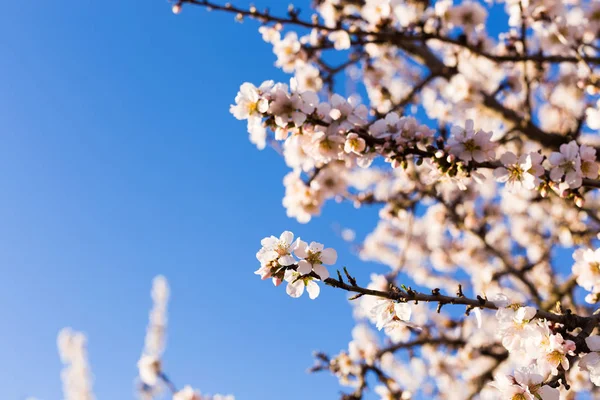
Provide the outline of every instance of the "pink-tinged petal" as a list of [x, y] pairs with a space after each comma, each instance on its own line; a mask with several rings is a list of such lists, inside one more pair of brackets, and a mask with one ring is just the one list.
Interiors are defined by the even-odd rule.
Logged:
[[[596, 351], [600, 351], [600, 336], [596, 335], [592, 336], [590, 336], [585, 339], [585, 341], [587, 345], [590, 350], [596, 352]], [[600, 362], [600, 357], [599, 360]]]
[[498, 167], [500, 168], [496, 168], [493, 172], [493, 174], [497, 181], [502, 182], [506, 182], [509, 178], [509, 174], [507, 169], [503, 167]]
[[318, 297], [320, 293], [320, 288], [316, 283], [311, 280], [307, 283], [306, 288], [309, 295], [310, 299], [314, 299]]
[[308, 275], [312, 271], [313, 267], [308, 261], [304, 260], [300, 260], [298, 264], [297, 271], [299, 274], [304, 275]]
[[278, 286], [282, 283], [282, 279], [277, 277], [273, 277], [272, 280], [272, 281], [274, 285], [274, 286]]
[[281, 235], [279, 239], [280, 242], [285, 244], [289, 246], [292, 242], [294, 237], [294, 235], [292, 232], [288, 231], [284, 231]]
[[470, 119], [465, 122], [465, 129], [466, 131], [470, 131], [474, 129], [474, 121]]
[[281, 257], [280, 257], [278, 261], [280, 265], [284, 266], [288, 266], [293, 264], [295, 263], [295, 259], [290, 255], [285, 255]]
[[564, 159], [563, 155], [562, 154], [557, 152], [553, 152], [549, 157], [549, 160], [552, 165], [558, 165], [562, 163]]
[[565, 145], [564, 143], [560, 148], [562, 154], [563, 153], [567, 159], [571, 160], [575, 158], [579, 153], [579, 148], [576, 142], [572, 141]]
[[307, 243], [301, 240], [299, 240], [294, 250], [294, 254], [298, 257], [300, 258], [304, 258], [308, 257], [307, 248], [308, 247]]
[[290, 282], [286, 287], [286, 293], [291, 296], [291, 297], [296, 298], [300, 297], [304, 291], [304, 281], [300, 280], [293, 283]]
[[323, 244], [319, 243], [312, 241], [314, 242], [311, 242], [308, 248], [308, 251], [314, 254], [323, 250], [324, 246]]
[[320, 278], [322, 280], [326, 280], [330, 275], [326, 267], [325, 267], [321, 264], [317, 264], [313, 266], [313, 268], [315, 272]]
[[271, 247], [277, 244], [277, 238], [274, 236], [269, 236], [271, 237], [267, 237], [261, 240], [261, 245], [264, 247]]
[[275, 118], [276, 125], [282, 128], [286, 128], [288, 124], [288, 120], [281, 117], [282, 116], [277, 115]]
[[293, 112], [292, 115], [292, 119], [296, 126], [300, 126], [305, 122], [307, 117], [306, 114], [305, 114], [301, 112]]
[[551, 386], [545, 385], [538, 389], [537, 394], [540, 396], [541, 400], [560, 400], [560, 393], [558, 389], [550, 387]]
[[265, 263], [276, 259], [279, 255], [276, 251], [272, 250], [266, 250], [262, 249], [256, 255], [258, 260]]
[[589, 160], [595, 160], [596, 158], [596, 150], [592, 147], [584, 145], [580, 145], [580, 155], [582, 159]]
[[396, 316], [400, 319], [404, 321], [409, 321], [411, 316], [412, 310], [410, 305], [406, 303], [395, 303], [394, 305], [394, 309]]
[[473, 160], [477, 162], [482, 162], [486, 161], [487, 158], [486, 153], [480, 150], [475, 150], [472, 154]]
[[518, 160], [515, 154], [511, 152], [505, 152], [500, 158], [501, 163], [506, 166], [508, 165], [512, 165], [516, 163], [517, 163]]
[[551, 180], [556, 182], [560, 181], [563, 175], [563, 170], [557, 166], [550, 171], [550, 178]]
[[313, 91], [307, 91], [302, 93], [302, 98], [305, 103], [315, 107], [319, 104], [319, 98], [317, 94]]
[[323, 264], [332, 265], [336, 263], [337, 259], [337, 253], [335, 249], [331, 248], [328, 248], [321, 251], [321, 260]]
[[262, 280], [269, 279], [267, 278], [271, 277], [271, 268], [270, 268], [266, 266], [261, 266], [259, 269], [254, 272], [254, 274], [256, 274], [260, 276]]
[[580, 172], [576, 171], [570, 171], [565, 177], [565, 181], [569, 184], [570, 188], [576, 188], [581, 186], [582, 182], [582, 177]]

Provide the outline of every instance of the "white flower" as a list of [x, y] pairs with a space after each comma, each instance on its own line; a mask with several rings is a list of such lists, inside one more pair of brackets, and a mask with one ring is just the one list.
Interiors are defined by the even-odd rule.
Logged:
[[241, 85], [240, 90], [235, 98], [236, 105], [230, 105], [230, 112], [239, 120], [245, 120], [254, 117], [259, 117], [268, 110], [268, 102], [264, 99], [261, 98], [262, 93], [274, 85], [272, 81], [265, 81], [258, 89], [252, 84], [247, 82]]
[[350, 129], [355, 125], [363, 123], [367, 117], [368, 111], [366, 107], [362, 104], [359, 104], [359, 102], [356, 98], [351, 96], [348, 100], [337, 94], [335, 94], [331, 97], [330, 102], [328, 116], [338, 124], [339, 129]]
[[247, 121], [247, 130], [249, 134], [250, 142], [256, 145], [259, 150], [262, 150], [266, 147], [267, 131], [260, 118], [249, 118]]
[[495, 381], [490, 384], [501, 392], [501, 399], [522, 400], [559, 400], [559, 390], [543, 384], [544, 377], [528, 369], [521, 369], [514, 372], [514, 376], [510, 376], [500, 375]]
[[320, 70], [316, 67], [311, 64], [307, 64], [302, 67], [297, 69], [295, 76], [298, 85], [298, 89], [302, 91], [309, 91], [318, 92], [323, 87], [323, 82], [320, 76]]
[[190, 386], [186, 386], [181, 390], [173, 394], [173, 400], [201, 400], [200, 392], [196, 391]]
[[464, 128], [457, 126], [451, 127], [451, 136], [448, 141], [449, 152], [464, 161], [469, 161], [473, 160], [477, 162], [485, 162], [495, 157], [495, 144], [491, 142], [492, 132], [486, 132], [482, 130], [474, 132], [474, 124], [472, 120], [467, 120]]
[[351, 133], [347, 135], [344, 147], [344, 151], [347, 153], [354, 153], [360, 155], [366, 149], [366, 144], [365, 140], [355, 133]]
[[543, 350], [544, 354], [536, 360], [541, 373], [550, 373], [554, 375], [558, 375], [558, 367], [561, 366], [565, 371], [569, 370], [570, 364], [567, 356], [573, 356], [576, 346], [574, 342], [570, 340], [564, 340], [561, 334], [557, 333], [558, 334], [550, 334], [545, 337], [543, 337], [541, 343], [538, 343], [538, 348]]
[[262, 266], [254, 273], [260, 276], [264, 280], [272, 277], [274, 285], [278, 286], [282, 282], [283, 274], [282, 267], [286, 267], [295, 263], [296, 261], [291, 253], [299, 242], [299, 238], [294, 241], [294, 234], [289, 231], [284, 231], [279, 238], [273, 236], [267, 237], [261, 240], [262, 248], [257, 252], [256, 256]]
[[560, 152], [554, 152], [550, 154], [549, 160], [553, 167], [550, 172], [550, 178], [556, 182], [561, 182], [563, 177], [570, 188], [575, 188], [580, 187], [582, 183], [581, 160], [579, 153], [579, 147], [575, 141], [572, 141], [567, 144], [562, 144], [560, 147]]
[[279, 238], [273, 236], [267, 237], [261, 240], [262, 247], [256, 255], [257, 259], [263, 264], [269, 263], [276, 260], [281, 266], [288, 266], [296, 262], [291, 253], [300, 241], [299, 237], [294, 242], [294, 234], [289, 231], [284, 231]]
[[[311, 92], [295, 93], [288, 93], [288, 89], [286, 85], [280, 85], [275, 88], [271, 94], [272, 99], [268, 109], [268, 113], [273, 115], [277, 126], [281, 128], [287, 128], [289, 123], [293, 123], [297, 127], [301, 126], [306, 120], [308, 114], [312, 113], [318, 103], [318, 98], [315, 93]], [[285, 139], [287, 135], [276, 135], [276, 139], [281, 140]], [[296, 81], [292, 77], [292, 82]]]
[[334, 249], [330, 248], [325, 249], [323, 244], [311, 242], [309, 246], [306, 242], [300, 240], [297, 245], [294, 251], [295, 255], [301, 259], [298, 263], [297, 272], [303, 275], [307, 275], [314, 271], [319, 276], [322, 281], [330, 277], [328, 270], [322, 264], [333, 265], [337, 260], [337, 253]]
[[525, 347], [528, 340], [537, 335], [539, 333], [529, 323], [534, 317], [537, 311], [532, 307], [519, 307], [515, 310], [513, 306], [498, 309], [496, 316], [499, 323], [498, 331], [501, 337], [503, 346], [511, 352], [517, 351]]
[[337, 50], [343, 50], [351, 48], [351, 40], [349, 34], [345, 31], [339, 30], [330, 33], [328, 37], [334, 44], [334, 48]]
[[450, 23], [454, 26], [462, 28], [468, 32], [474, 29], [479, 28], [484, 26], [487, 16], [487, 11], [482, 5], [477, 2], [471, 1], [466, 1], [456, 6], [452, 7], [448, 10], [446, 15]]
[[281, 36], [279, 30], [275, 29], [274, 27], [266, 26], [262, 26], [258, 29], [261, 34], [264, 41], [268, 43], [276, 43], [280, 41]]
[[524, 155], [517, 159], [516, 155], [511, 152], [507, 152], [502, 155], [500, 160], [504, 166], [494, 169], [494, 175], [499, 182], [506, 182], [508, 188], [512, 191], [518, 190], [522, 187], [530, 190], [535, 188], [540, 182], [539, 177], [543, 175], [544, 169], [541, 164], [544, 158], [538, 153], [534, 152]]
[[361, 14], [364, 19], [370, 23], [374, 25], [378, 24], [382, 20], [390, 17], [392, 9], [391, 10], [390, 0], [367, 0], [361, 10]]
[[281, 68], [286, 72], [291, 73], [302, 58], [302, 47], [297, 35], [296, 32], [288, 32], [283, 39], [278, 40], [274, 34], [273, 37], [273, 52], [277, 57], [276, 65]]
[[409, 321], [411, 316], [411, 308], [409, 304], [396, 302], [391, 300], [380, 300], [373, 309], [372, 312], [376, 319], [376, 327], [380, 330], [390, 325], [395, 321]]
[[309, 276], [303, 276], [296, 271], [290, 270], [286, 270], [284, 279], [288, 282], [286, 289], [287, 294], [294, 298], [300, 297], [303, 294], [305, 287], [311, 299], [314, 299], [319, 296], [320, 290], [319, 286], [315, 283], [313, 278]]

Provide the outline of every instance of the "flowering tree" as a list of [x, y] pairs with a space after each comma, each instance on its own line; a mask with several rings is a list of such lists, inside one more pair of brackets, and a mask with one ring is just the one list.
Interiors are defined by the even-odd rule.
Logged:
[[[360, 258], [389, 265], [391, 271], [384, 275], [372, 274], [370, 282], [357, 282], [349, 269], [338, 267], [337, 252], [317, 242], [304, 242], [288, 231], [264, 239], [257, 254], [260, 277], [284, 286], [288, 296], [299, 297], [305, 292], [314, 300], [324, 288], [349, 292], [357, 321], [350, 344], [337, 355], [317, 354], [313, 371], [330, 371], [345, 388], [341, 399], [361, 399], [376, 393], [381, 399], [435, 398], [528, 399], [569, 399], [600, 394], [600, 316], [593, 305], [600, 301], [600, 208], [598, 151], [600, 147], [599, 53], [600, 1], [568, 0], [490, 0], [486, 2], [441, 0], [314, 0], [315, 15], [306, 16], [290, 5], [287, 15], [276, 16], [251, 6], [244, 8], [202, 0], [177, 0], [172, 7], [176, 14], [193, 6], [233, 13], [236, 20], [255, 19], [264, 40], [273, 46], [277, 66], [292, 75], [289, 83], [243, 84], [230, 110], [235, 118], [246, 121], [251, 141], [261, 150], [269, 144], [281, 153], [291, 170], [284, 180], [287, 215], [307, 224], [329, 199], [352, 202], [357, 208], [375, 206], [380, 208], [378, 225], [360, 246]], [[168, 290], [164, 278], [156, 278], [153, 293], [154, 302], [144, 353], [139, 362], [141, 392], [151, 398], [162, 385], [172, 389], [174, 400], [205, 399], [189, 387], [178, 391], [161, 368]], [[82, 337], [67, 330], [58, 337], [64, 361], [70, 365], [64, 372], [65, 383], [88, 375]], [[347, 98], [334, 92], [341, 80], [354, 81], [358, 92]], [[90, 384], [79, 383], [69, 390], [91, 396]], [[573, 253], [572, 265], [558, 264], [556, 254]], [[490, 19], [504, 26], [493, 31], [485, 26]], [[75, 394], [67, 399], [92, 398]], [[373, 329], [383, 330], [384, 340]]]

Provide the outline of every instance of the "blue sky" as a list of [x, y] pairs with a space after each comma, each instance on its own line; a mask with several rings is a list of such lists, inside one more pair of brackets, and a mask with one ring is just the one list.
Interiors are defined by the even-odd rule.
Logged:
[[4, 328], [0, 345], [0, 398], [11, 400], [34, 396], [44, 400], [61, 399], [60, 366], [55, 343], [58, 330], [69, 325], [89, 336], [89, 351], [98, 399], [133, 399], [133, 381], [147, 321], [151, 278], [162, 272], [172, 287], [166, 369], [177, 385], [191, 384], [205, 392], [235, 393], [239, 399], [300, 399], [331, 399], [340, 391], [334, 377], [306, 374], [315, 348], [337, 353], [350, 340], [351, 312], [344, 293], [324, 289], [318, 301], [288, 298], [283, 287], [276, 288], [252, 275], [257, 266], [255, 255], [262, 237], [289, 229], [306, 238], [339, 248], [340, 262], [353, 267], [359, 277], [368, 273], [331, 229], [342, 216], [354, 219], [350, 225], [365, 234], [374, 224], [376, 211], [356, 212], [348, 205], [327, 205], [323, 216], [304, 226], [286, 217], [281, 202], [283, 187], [281, 181], [287, 170], [279, 155], [269, 149], [259, 153], [248, 141], [244, 123], [231, 118], [228, 109], [242, 81], [288, 80], [275, 66], [270, 46], [262, 42], [255, 23], [235, 24], [231, 16], [187, 8], [179, 17], [172, 14], [166, 1], [62, 1], [7, 2], [0, 17], [0, 119], [2, 123], [0, 221], [0, 319]]

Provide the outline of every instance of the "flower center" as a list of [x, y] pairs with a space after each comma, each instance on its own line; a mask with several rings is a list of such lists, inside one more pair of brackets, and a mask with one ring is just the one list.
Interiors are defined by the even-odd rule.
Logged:
[[308, 257], [305, 259], [309, 262], [314, 265], [315, 264], [322, 264], [320, 256], [321, 256], [321, 252], [318, 252], [314, 253], [309, 251], [308, 253]]
[[474, 151], [479, 150], [479, 146], [477, 145], [473, 139], [470, 139], [466, 141], [465, 140], [464, 145], [465, 149], [469, 152], [473, 152]]
[[517, 165], [514, 165], [507, 168], [509, 172], [509, 179], [512, 180], [518, 180], [518, 181], [522, 180], [523, 175], [524, 171], [521, 167]]

